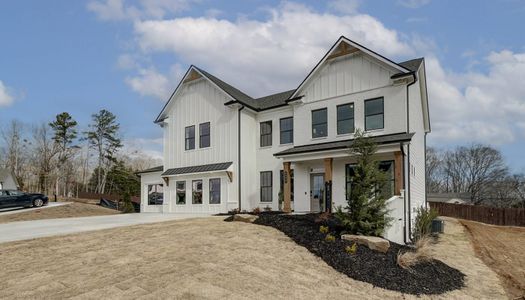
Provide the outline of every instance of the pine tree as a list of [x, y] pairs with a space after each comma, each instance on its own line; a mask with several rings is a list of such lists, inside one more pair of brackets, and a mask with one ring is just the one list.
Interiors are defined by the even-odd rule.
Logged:
[[379, 169], [379, 161], [376, 160], [375, 155], [377, 148], [376, 144], [360, 130], [356, 130], [355, 138], [351, 147], [352, 154], [355, 155], [356, 163], [353, 167], [353, 175], [351, 179], [351, 187], [347, 199], [347, 206], [343, 209], [338, 207], [336, 215], [348, 232], [357, 234], [381, 236], [391, 220], [388, 216], [387, 206], [383, 191], [386, 185], [387, 179], [386, 174]]
[[[55, 194], [59, 195], [59, 184], [60, 178], [64, 176], [67, 172], [64, 171], [64, 168], [69, 159], [73, 156], [78, 146], [73, 144], [73, 143], [77, 137], [77, 128], [76, 130], [77, 123], [67, 111], [56, 115], [56, 120], [48, 124], [52, 129], [54, 133], [53, 139], [58, 150], [58, 159], [57, 166], [58, 174], [55, 185]], [[67, 177], [64, 183], [64, 195], [67, 195]]]

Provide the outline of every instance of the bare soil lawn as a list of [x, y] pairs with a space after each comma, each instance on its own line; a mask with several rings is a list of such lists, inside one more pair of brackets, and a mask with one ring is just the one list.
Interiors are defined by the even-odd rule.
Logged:
[[525, 228], [521, 227], [503, 226], [496, 226], [472, 221], [462, 220], [460, 221], [468, 230], [470, 234], [474, 248], [479, 257], [500, 276], [506, 288], [506, 290], [510, 298], [525, 297]]
[[96, 205], [79, 203], [74, 202], [69, 204], [54, 207], [37, 209], [13, 214], [4, 215], [0, 215], [0, 223], [4, 223], [20, 221], [38, 220], [47, 219], [81, 217], [117, 214], [121, 212]]
[[[136, 298], [159, 299], [355, 299], [428, 299], [428, 296], [416, 297], [375, 287], [370, 284], [354, 280], [336, 271], [306, 249], [298, 245], [278, 230], [270, 227], [237, 222], [224, 222], [222, 217], [210, 217], [118, 228], [71, 235], [0, 244], [0, 298], [93, 299], [132, 299]], [[496, 274], [476, 257], [463, 228], [459, 223], [453, 223], [436, 247], [438, 258], [468, 275], [465, 288], [430, 298], [439, 299], [501, 299], [507, 298]]]

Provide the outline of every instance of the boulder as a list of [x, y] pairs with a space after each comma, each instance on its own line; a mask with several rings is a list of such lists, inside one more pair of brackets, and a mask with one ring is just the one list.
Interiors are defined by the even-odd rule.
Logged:
[[235, 214], [233, 217], [233, 221], [237, 221], [241, 222], [252, 223], [259, 218], [257, 217], [259, 216], [248, 214]]
[[341, 239], [353, 241], [360, 245], [364, 245], [368, 247], [369, 249], [382, 252], [382, 253], [386, 253], [388, 250], [390, 246], [390, 244], [388, 240], [379, 237], [369, 236], [357, 235], [343, 234], [345, 235], [341, 235]]

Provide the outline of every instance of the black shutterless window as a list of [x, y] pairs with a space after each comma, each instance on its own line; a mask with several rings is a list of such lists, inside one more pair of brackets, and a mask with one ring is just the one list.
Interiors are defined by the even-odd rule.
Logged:
[[221, 200], [221, 189], [220, 178], [214, 178], [209, 180], [209, 203], [212, 204], [220, 204]]
[[288, 118], [284, 118], [280, 119], [280, 144], [286, 144], [293, 143], [293, 117], [286, 117]]
[[346, 134], [354, 132], [354, 103], [350, 103], [337, 106], [337, 134]]
[[177, 181], [176, 184], [176, 204], [180, 205], [184, 205], [186, 202], [186, 182], [184, 181]]
[[199, 147], [202, 148], [210, 147], [210, 122], [206, 122], [208, 123], [203, 123], [199, 125], [199, 137], [200, 135], [199, 143]]
[[267, 121], [265, 122], [261, 122], [260, 125], [260, 147], [272, 146], [272, 121]]
[[327, 135], [327, 110], [328, 109], [324, 108], [323, 109], [313, 110], [312, 113], [312, 136], [313, 138], [322, 137], [326, 137]]
[[373, 99], [365, 100], [365, 130], [384, 129], [384, 97]]
[[260, 202], [272, 202], [272, 182], [273, 180], [272, 175], [272, 171], [262, 171], [264, 172], [260, 172]]
[[195, 149], [195, 125], [193, 125], [185, 128], [185, 150], [190, 150]]

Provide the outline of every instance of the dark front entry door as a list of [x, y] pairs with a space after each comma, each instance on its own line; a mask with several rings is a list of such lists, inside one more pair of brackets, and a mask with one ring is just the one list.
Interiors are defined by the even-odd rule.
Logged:
[[324, 178], [324, 174], [320, 173], [321, 174], [311, 174], [310, 187], [311, 189], [310, 194], [311, 198], [310, 205], [310, 210], [313, 212], [319, 212], [325, 210], [325, 197]]

